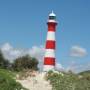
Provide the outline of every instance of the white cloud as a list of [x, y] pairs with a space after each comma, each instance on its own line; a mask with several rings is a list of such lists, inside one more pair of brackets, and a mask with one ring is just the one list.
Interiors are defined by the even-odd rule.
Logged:
[[65, 70], [66, 71], [71, 71], [75, 73], [82, 72], [83, 71], [90, 70], [90, 63], [86, 62], [87, 63], [78, 63], [75, 61], [71, 61], [73, 62], [70, 62]]
[[2, 52], [4, 56], [4, 57], [12, 62], [13, 62], [13, 60], [21, 56], [23, 56], [27, 54], [28, 54], [33, 57], [37, 58], [39, 61], [39, 62], [43, 62], [43, 58], [45, 50], [44, 50], [43, 46], [33, 46], [32, 48], [26, 49], [22, 48], [24, 49], [16, 48], [13, 47], [13, 46], [8, 43], [3, 44], [1, 47], [0, 47]]
[[66, 69], [66, 71], [71, 71], [76, 72], [78, 70], [76, 69], [78, 66], [75, 61], [71, 61], [68, 65]]
[[1, 50], [5, 58], [11, 61], [11, 63], [14, 59], [18, 58], [18, 57], [23, 55], [23, 50], [17, 49], [12, 47], [9, 43], [6, 43], [1, 46]]
[[5, 44], [1, 46], [1, 50], [6, 51], [8, 51], [14, 48], [8, 43], [5, 43]]
[[77, 57], [82, 57], [86, 56], [87, 52], [86, 49], [83, 48], [79, 46], [72, 46], [70, 53], [70, 56]]
[[38, 46], [33, 46], [30, 50], [29, 48], [28, 54], [32, 56], [33, 57], [35, 57], [40, 60], [43, 60], [43, 58], [45, 51], [44, 47], [42, 46], [36, 47]]
[[64, 71], [64, 67], [59, 63], [56, 63], [55, 68], [56, 70], [60, 71]]
[[27, 49], [23, 48], [23, 49], [18, 48], [14, 48], [13, 46], [8, 43], [3, 44], [1, 47], [0, 47], [3, 54], [5, 58], [9, 60], [11, 62], [12, 62], [17, 58], [21, 56], [27, 55], [27, 54], [31, 56], [32, 57], [38, 58], [36, 59], [39, 61], [39, 65], [38, 66], [42, 72], [43, 66], [43, 59], [45, 51], [44, 47], [42, 46], [34, 46], [31, 48]]
[[80, 72], [88, 70], [90, 70], [90, 63], [85, 63], [81, 65], [77, 65], [75, 69], [76, 72]]
[[36, 57], [39, 61], [39, 65], [38, 66], [41, 72], [43, 68], [43, 61], [45, 50], [43, 46], [37, 47], [38, 46], [33, 46], [30, 50], [29, 48], [28, 54], [32, 56], [32, 57]]
[[[45, 50], [43, 46], [33, 46], [32, 48], [26, 49], [22, 48], [24, 49], [17, 48], [19, 49], [13, 47], [13, 46], [8, 43], [6, 43], [2, 45], [1, 48], [1, 49], [3, 53], [4, 57], [12, 62], [14, 62], [12, 61], [21, 56], [27, 55], [25, 54], [28, 54], [33, 57], [37, 58], [39, 61], [39, 67], [42, 72], [43, 66], [43, 61]], [[59, 70], [63, 70], [63, 68], [61, 64], [57, 63], [56, 65], [56, 69]]]
[[[41, 71], [43, 68], [43, 61], [45, 50], [43, 46], [34, 46], [31, 48], [27, 49], [23, 48], [23, 49], [18, 48], [14, 48], [13, 46], [8, 43], [3, 44], [1, 47], [0, 47], [6, 59], [11, 60], [9, 61], [13, 62], [13, 60], [21, 56], [23, 56], [27, 54], [31, 55], [33, 57], [37, 58], [39, 61], [39, 67]], [[65, 71], [70, 70], [77, 72], [80, 72], [81, 71], [90, 69], [90, 63], [86, 65], [78, 65], [74, 62], [73, 62], [69, 65], [68, 66], [66, 69], [59, 63], [56, 63], [56, 64], [55, 68], [60, 71], [64, 71], [63, 70]], [[85, 49], [78, 46], [73, 46], [71, 49], [70, 55], [76, 57], [82, 57], [86, 55], [87, 53], [87, 51]]]

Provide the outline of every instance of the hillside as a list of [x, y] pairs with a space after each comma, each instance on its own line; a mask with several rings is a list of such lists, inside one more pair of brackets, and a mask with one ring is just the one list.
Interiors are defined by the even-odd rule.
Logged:
[[47, 79], [48, 81], [49, 79], [51, 86], [52, 84], [53, 90], [90, 90], [90, 73], [86, 71], [87, 72], [84, 72], [80, 74], [66, 73], [59, 72], [61, 73], [48, 72]]
[[[20, 74], [22, 73], [23, 75], [20, 76], [20, 78], [24, 76], [25, 77], [21, 79], [17, 79], [15, 80], [17, 74], [16, 73], [14, 72], [9, 71], [4, 69], [0, 69], [0, 90], [27, 90], [27, 89], [29, 90], [90, 90], [90, 71], [88, 71], [80, 72], [79, 74], [75, 74], [70, 72], [67, 73], [63, 72], [53, 72], [51, 71], [47, 73], [39, 73], [38, 71], [34, 71], [34, 74], [33, 72], [31, 76], [30, 72], [27, 73], [28, 72], [23, 73], [25, 72], [17, 73]], [[27, 76], [25, 75], [28, 74]], [[28, 88], [26, 89], [24, 88]]]
[[0, 70], [0, 90], [22, 90], [20, 89], [24, 90], [28, 90], [24, 88], [21, 86], [22, 85], [17, 82], [16, 81], [14, 78], [15, 78], [15, 73], [12, 72], [7, 70], [1, 69]]
[[80, 72], [79, 75], [90, 75], [90, 70], [88, 70], [86, 71]]

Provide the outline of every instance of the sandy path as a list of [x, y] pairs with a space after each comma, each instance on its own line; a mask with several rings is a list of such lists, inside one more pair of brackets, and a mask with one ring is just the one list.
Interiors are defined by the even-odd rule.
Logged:
[[30, 90], [52, 90], [52, 88], [48, 81], [47, 81], [44, 79], [45, 73], [40, 73], [35, 76], [37, 77], [29, 77], [25, 80], [16, 80], [22, 84], [22, 86]]

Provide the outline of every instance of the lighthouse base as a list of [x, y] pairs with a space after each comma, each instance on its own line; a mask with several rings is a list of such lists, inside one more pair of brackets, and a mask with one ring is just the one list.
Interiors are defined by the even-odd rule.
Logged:
[[47, 72], [51, 70], [52, 71], [56, 70], [55, 69], [55, 66], [51, 65], [44, 65], [43, 70], [45, 72]]

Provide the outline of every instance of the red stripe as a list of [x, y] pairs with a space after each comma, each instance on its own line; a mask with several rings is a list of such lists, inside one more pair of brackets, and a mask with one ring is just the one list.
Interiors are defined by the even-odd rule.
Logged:
[[48, 31], [54, 31], [55, 33], [55, 26], [48, 26]]
[[44, 60], [44, 65], [55, 65], [55, 58], [45, 57]]
[[47, 40], [46, 43], [46, 49], [55, 49], [55, 41], [51, 40]]
[[48, 31], [54, 31], [55, 33], [56, 29], [56, 23], [50, 23], [52, 22], [48, 23]]

